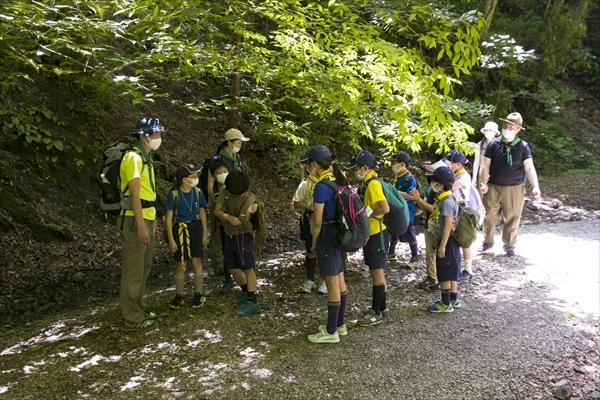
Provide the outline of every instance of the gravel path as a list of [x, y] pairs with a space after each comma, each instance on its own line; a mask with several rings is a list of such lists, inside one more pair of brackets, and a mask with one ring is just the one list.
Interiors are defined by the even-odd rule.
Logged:
[[[264, 261], [258, 271], [262, 314], [248, 318], [235, 318], [228, 296], [215, 293], [219, 283], [209, 277], [206, 286], [214, 291], [201, 311], [183, 309], [171, 314], [165, 306], [174, 292], [157, 287], [151, 294], [150, 303], [161, 315], [161, 328], [148, 333], [124, 334], [117, 329], [119, 318], [117, 299], [100, 305], [91, 305], [6, 330], [0, 334], [0, 398], [124, 398], [323, 399], [502, 399], [551, 398], [558, 385], [571, 384], [575, 398], [596, 398], [600, 376], [598, 326], [600, 311], [600, 221], [581, 221], [569, 223], [531, 225], [521, 228], [516, 259], [507, 259], [501, 252], [499, 235], [495, 251], [478, 256], [475, 261], [476, 278], [459, 289], [464, 308], [447, 315], [431, 315], [424, 310], [439, 295], [414, 288], [423, 275], [423, 265], [412, 272], [392, 263], [387, 270], [391, 316], [378, 326], [363, 328], [354, 325], [362, 309], [370, 305], [370, 281], [361, 276], [357, 260], [353, 260], [348, 272], [349, 298], [349, 333], [338, 345], [313, 345], [305, 337], [326, 319], [326, 298], [316, 294], [306, 295], [295, 292], [302, 281], [301, 252], [289, 253]], [[563, 379], [556, 367], [575, 360], [578, 364], [580, 380]]]

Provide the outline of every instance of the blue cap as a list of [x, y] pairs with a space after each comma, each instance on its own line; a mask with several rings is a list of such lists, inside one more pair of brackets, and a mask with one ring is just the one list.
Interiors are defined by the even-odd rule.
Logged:
[[136, 130], [133, 135], [139, 135], [150, 136], [157, 132], [165, 133], [166, 132], [164, 128], [161, 124], [158, 118], [150, 117], [143, 118], [137, 123]]
[[451, 162], [456, 163], [465, 164], [468, 162], [464, 154], [459, 150], [452, 150], [446, 155], [446, 159]]
[[453, 171], [448, 167], [439, 167], [433, 172], [432, 177], [439, 181], [440, 182], [444, 185], [453, 184], [455, 180], [455, 177]]
[[388, 161], [391, 161], [402, 162], [408, 165], [410, 162], [410, 158], [409, 154], [403, 151], [398, 151], [398, 152], [394, 154], [391, 158], [388, 158]]
[[369, 166], [367, 167], [373, 168], [375, 165], [375, 158], [370, 152], [365, 150], [360, 150], [350, 161], [350, 162], [344, 165], [344, 168], [349, 169], [356, 167]]
[[327, 147], [319, 144], [320, 145], [315, 145], [309, 148], [305, 154], [298, 156], [299, 162], [314, 161], [327, 164], [331, 161], [326, 160], [332, 156]]
[[189, 176], [190, 174], [199, 172], [202, 168], [200, 167], [196, 167], [192, 164], [184, 164], [180, 166], [176, 170], [175, 174], [175, 178], [180, 181], [185, 178]]

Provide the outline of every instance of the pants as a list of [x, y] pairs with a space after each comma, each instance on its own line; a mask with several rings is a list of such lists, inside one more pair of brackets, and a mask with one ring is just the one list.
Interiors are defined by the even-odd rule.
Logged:
[[519, 225], [524, 204], [525, 185], [507, 186], [503, 186], [488, 184], [488, 192], [484, 195], [483, 202], [486, 212], [483, 228], [484, 232], [484, 243], [493, 244], [495, 227], [502, 212], [504, 216], [504, 225], [502, 234], [502, 238], [504, 245], [504, 251], [513, 250], [515, 247]]
[[150, 246], [143, 246], [138, 240], [138, 229], [134, 216], [117, 217], [117, 226], [120, 230], [121, 224], [121, 219], [124, 218], [122, 232], [122, 249], [123, 259], [120, 294], [121, 304], [123, 319], [133, 323], [139, 323], [145, 320], [143, 313], [146, 307], [143, 299], [145, 292], [147, 279], [151, 268], [155, 241], [154, 232], [154, 227], [155, 221], [143, 220], [150, 235]]
[[223, 256], [222, 243], [221, 230], [220, 223], [217, 217], [213, 213], [209, 213], [209, 219], [210, 227], [209, 252], [211, 260], [211, 266], [213, 271], [219, 271], [223, 269]]
[[427, 229], [425, 229], [424, 234], [425, 241], [426, 265], [426, 271], [427, 277], [431, 278], [435, 280], [436, 278], [436, 251], [433, 247], [435, 240], [435, 235]]

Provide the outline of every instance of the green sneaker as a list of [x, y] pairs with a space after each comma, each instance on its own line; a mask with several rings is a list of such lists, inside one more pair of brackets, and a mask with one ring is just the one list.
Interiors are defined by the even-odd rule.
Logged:
[[144, 317], [147, 319], [152, 320], [157, 319], [157, 315], [153, 312], [149, 310], [145, 310], [143, 313]]
[[243, 292], [241, 295], [234, 298], [234, 303], [238, 305], [241, 305], [245, 304], [248, 300], [248, 294], [247, 292]]
[[457, 309], [462, 307], [462, 304], [459, 299], [455, 300], [450, 300], [450, 304], [451, 304], [453, 308]]
[[158, 322], [154, 319], [145, 319], [145, 320], [139, 323], [135, 323], [129, 322], [124, 320], [121, 327], [121, 330], [126, 331], [132, 331], [136, 330], [140, 331], [144, 330], [148, 330], [158, 326]]
[[[337, 332], [339, 336], [345, 336], [349, 333], [347, 333], [347, 328], [346, 324], [343, 325], [337, 328]], [[327, 333], [326, 330], [326, 325], [321, 325], [318, 327], [318, 331]]]
[[258, 303], [254, 303], [250, 301], [246, 301], [245, 305], [236, 311], [238, 315], [243, 316], [261, 312], [261, 310], [260, 306]]
[[319, 332], [315, 334], [312, 334], [308, 335], [308, 340], [312, 343], [339, 343], [340, 339], [339, 338], [339, 332], [337, 332], [333, 334], [329, 334], [326, 330], [324, 331], [319, 330]]
[[410, 270], [415, 269], [418, 264], [418, 259], [416, 258], [411, 258], [409, 262], [408, 261], [406, 265]]
[[451, 303], [447, 305], [443, 303], [444, 302], [438, 300], [435, 304], [432, 305], [427, 308], [427, 311], [434, 313], [450, 313], [454, 311], [454, 309]]

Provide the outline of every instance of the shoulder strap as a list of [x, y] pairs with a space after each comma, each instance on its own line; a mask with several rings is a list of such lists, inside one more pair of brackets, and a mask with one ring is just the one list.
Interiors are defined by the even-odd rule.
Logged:
[[256, 202], [257, 199], [256, 196], [251, 193], [249, 193], [244, 200], [242, 204], [240, 214], [240, 218], [242, 215], [246, 218], [240, 219], [240, 220], [244, 226], [250, 233], [254, 234], [254, 229], [252, 225], [248, 219], [247, 219], [245, 214], [248, 208], [249, 207]]
[[411, 178], [414, 176], [409, 172], [402, 177], [404, 178], [401, 191], [406, 192], [410, 178]]
[[325, 179], [318, 182], [316, 183], [322, 183], [331, 188], [337, 193], [338, 188], [339, 186], [336, 182], [329, 179]]

